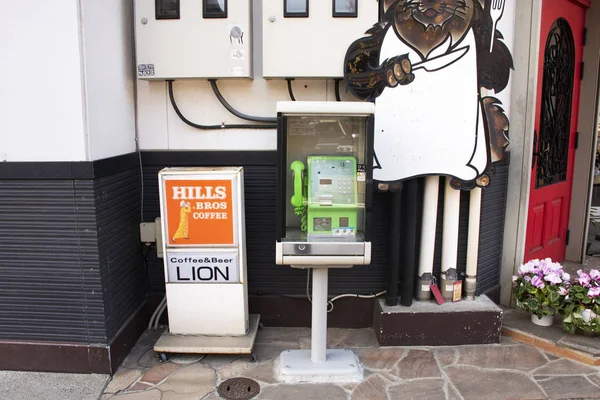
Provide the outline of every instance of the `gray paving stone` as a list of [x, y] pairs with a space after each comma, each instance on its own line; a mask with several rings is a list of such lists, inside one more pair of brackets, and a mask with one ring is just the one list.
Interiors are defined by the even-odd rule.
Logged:
[[143, 371], [134, 369], [119, 368], [109, 383], [104, 392], [108, 394], [113, 394], [126, 389], [142, 375]]
[[157, 384], [179, 369], [181, 366], [177, 364], [166, 362], [151, 368], [144, 373], [140, 380], [140, 382], [152, 384]]
[[156, 385], [145, 383], [138, 382], [134, 384], [127, 389], [126, 392], [145, 391], [150, 389], [154, 387]]
[[223, 400], [218, 394], [216, 391], [206, 395], [207, 396], [201, 398], [200, 400]]
[[255, 363], [251, 363], [245, 360], [238, 360], [233, 363], [219, 370], [219, 374], [221, 378], [221, 381], [236, 377], [244, 377], [267, 383], [276, 383], [274, 376], [273, 361]]
[[600, 388], [600, 373], [595, 373], [597, 374], [588, 375], [587, 378], [596, 385]]
[[386, 389], [388, 385], [388, 382], [384, 380], [381, 376], [377, 375], [373, 375], [355, 387], [351, 394], [350, 400], [387, 400]]
[[181, 395], [186, 394], [195, 394], [199, 400], [201, 398], [215, 389], [216, 381], [216, 375], [215, 371], [201, 364], [197, 363], [184, 367], [180, 369], [172, 375], [163, 383], [158, 388], [163, 392], [171, 391]]
[[[238, 359], [243, 357], [238, 355], [232, 355], [210, 354], [203, 358], [200, 363], [209, 367], [217, 370], [221, 368], [230, 364]], [[244, 355], [243, 358], [248, 359]]]
[[442, 367], [456, 363], [457, 357], [457, 352], [456, 348], [452, 347], [442, 348], [434, 350], [434, 355], [437, 360]]
[[389, 399], [392, 400], [400, 399], [405, 400], [420, 400], [424, 399], [431, 400], [446, 400], [446, 395], [444, 391], [444, 383], [442, 379], [419, 379], [417, 380], [411, 381], [397, 385], [391, 386], [388, 390]]
[[551, 361], [557, 360], [561, 359], [561, 357], [549, 352], [543, 352], [544, 355]]
[[255, 399], [260, 400], [343, 400], [347, 400], [347, 394], [341, 387], [331, 384], [302, 384], [300, 385], [278, 385], [266, 387], [261, 392]]
[[453, 385], [446, 381], [445, 388], [447, 395], [447, 399], [450, 400], [463, 400], [463, 398], [454, 387]]
[[359, 359], [365, 368], [379, 370], [390, 370], [403, 357], [406, 352], [404, 348], [377, 348], [364, 349], [359, 352]]
[[399, 362], [395, 368], [395, 375], [402, 379], [427, 378], [434, 378], [441, 377], [441, 373], [432, 352], [424, 350], [409, 350], [406, 356]]
[[540, 351], [533, 347], [525, 345], [517, 346], [471, 346], [458, 349], [459, 357], [457, 364], [477, 366], [484, 368], [507, 369], [515, 369], [523, 371], [529, 371], [543, 366], [547, 364], [548, 360], [542, 355]]
[[122, 394], [116, 395], [110, 399], [112, 400], [161, 400], [162, 395], [160, 391], [156, 389], [152, 389], [152, 390], [141, 392]]
[[299, 349], [301, 345], [297, 344], [294, 347], [290, 346], [284, 346], [268, 344], [261, 343], [257, 343], [254, 348], [254, 352], [257, 357], [259, 361], [263, 361], [274, 360], [278, 358], [282, 352], [286, 350]]
[[502, 399], [542, 399], [546, 397], [542, 391], [533, 380], [521, 373], [510, 371], [484, 370], [469, 366], [457, 366], [450, 366], [445, 369], [446, 374], [461, 395], [466, 400], [479, 400], [484, 399], [489, 400]]
[[559, 345], [571, 348], [591, 355], [594, 357], [600, 357], [600, 337], [595, 337], [583, 335], [573, 335], [567, 334], [557, 342]]
[[551, 379], [539, 381], [539, 385], [544, 389], [550, 399], [563, 399], [567, 398], [571, 399], [600, 398], [600, 392], [598, 388], [582, 376], [570, 376], [566, 377], [554, 377]]
[[558, 359], [550, 362], [546, 365], [532, 372], [535, 375], [573, 375], [592, 374], [598, 371], [596, 368], [591, 367], [584, 364], [575, 362], [565, 359]]

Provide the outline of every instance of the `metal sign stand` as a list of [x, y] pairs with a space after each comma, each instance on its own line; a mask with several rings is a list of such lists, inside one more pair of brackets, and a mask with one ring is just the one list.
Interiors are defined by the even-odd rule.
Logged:
[[182, 354], [239, 354], [248, 355], [249, 360], [253, 362], [257, 360], [254, 350], [254, 346], [257, 334], [260, 327], [260, 315], [255, 314], [251, 314], [250, 318], [249, 333], [244, 336], [217, 336], [195, 335], [176, 335], [165, 332], [159, 339], [154, 347], [154, 351], [160, 354], [161, 359], [166, 360], [169, 353]]
[[327, 326], [328, 268], [325, 266], [313, 265], [312, 270], [313, 280], [312, 303], [311, 350], [287, 350], [281, 353], [278, 367], [280, 380], [288, 383], [309, 382], [361, 382], [363, 375], [363, 370], [358, 358], [355, 353], [347, 349], [326, 349], [327, 338]]

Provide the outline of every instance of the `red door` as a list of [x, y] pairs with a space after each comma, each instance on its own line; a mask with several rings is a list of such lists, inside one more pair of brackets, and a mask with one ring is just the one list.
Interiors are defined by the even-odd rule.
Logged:
[[581, 67], [583, 48], [583, 35], [586, 9], [590, 0], [543, 0], [540, 39], [540, 54], [534, 146], [534, 153], [528, 215], [525, 254], [525, 261], [535, 258], [544, 258], [549, 257], [556, 261], [563, 261], [565, 256], [575, 153], [575, 134], [577, 126], [579, 103]]

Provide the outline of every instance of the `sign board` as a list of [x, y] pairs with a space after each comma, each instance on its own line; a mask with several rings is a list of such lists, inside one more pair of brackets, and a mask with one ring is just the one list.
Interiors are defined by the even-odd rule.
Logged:
[[240, 275], [237, 251], [227, 252], [208, 252], [200, 251], [179, 252], [167, 252], [167, 258], [166, 256], [168, 280], [169, 283], [240, 283]]
[[164, 205], [166, 209], [167, 223], [167, 247], [207, 245], [227, 246], [236, 244], [235, 237], [235, 211], [232, 206], [233, 189], [232, 180], [228, 179], [170, 179], [164, 181]]

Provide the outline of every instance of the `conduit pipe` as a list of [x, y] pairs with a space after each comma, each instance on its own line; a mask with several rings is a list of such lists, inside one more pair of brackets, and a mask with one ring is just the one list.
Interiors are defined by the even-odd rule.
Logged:
[[480, 231], [481, 204], [482, 196], [482, 189], [478, 187], [470, 192], [469, 220], [468, 235], [466, 269], [465, 290], [465, 295], [467, 300], [474, 300], [476, 289], [476, 280], [478, 265], [478, 258]]
[[430, 287], [433, 283], [433, 269], [438, 206], [439, 184], [439, 176], [427, 176], [425, 180], [423, 209], [422, 226], [420, 248], [417, 293], [417, 299], [421, 301], [428, 300], [432, 297]]
[[441, 291], [442, 295], [445, 300], [452, 300], [454, 282], [458, 279], [457, 272], [458, 241], [459, 225], [460, 201], [460, 191], [452, 188], [450, 184], [451, 178], [446, 178], [445, 186], [442, 247], [441, 274]]

